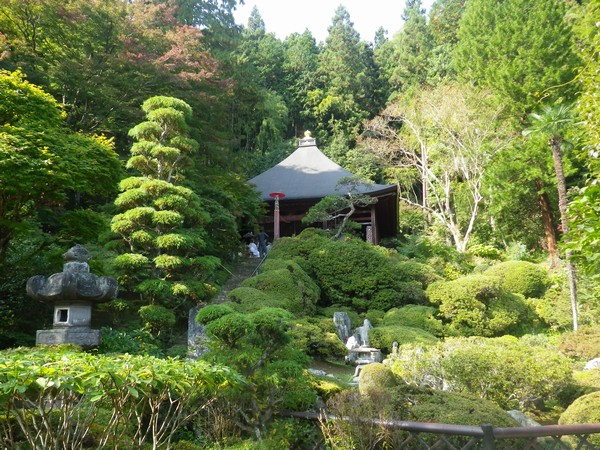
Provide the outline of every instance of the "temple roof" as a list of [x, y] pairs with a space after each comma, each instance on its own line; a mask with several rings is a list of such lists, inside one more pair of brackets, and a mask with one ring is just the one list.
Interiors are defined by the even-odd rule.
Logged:
[[[276, 192], [285, 194], [285, 200], [312, 199], [318, 199], [330, 195], [341, 194], [345, 193], [337, 189], [337, 184], [341, 177], [353, 177], [353, 174], [332, 161], [317, 148], [315, 139], [308, 134], [300, 140], [299, 146], [292, 154], [278, 164], [257, 176], [249, 180], [249, 183], [255, 185], [263, 200], [273, 201], [269, 194]], [[356, 192], [373, 195], [396, 189], [396, 185], [366, 184], [358, 187]]]

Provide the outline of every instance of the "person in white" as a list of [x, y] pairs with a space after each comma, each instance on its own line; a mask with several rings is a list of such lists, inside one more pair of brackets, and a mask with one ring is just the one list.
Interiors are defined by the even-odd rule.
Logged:
[[248, 248], [251, 257], [260, 257], [260, 253], [256, 244], [254, 241], [252, 241], [248, 244]]

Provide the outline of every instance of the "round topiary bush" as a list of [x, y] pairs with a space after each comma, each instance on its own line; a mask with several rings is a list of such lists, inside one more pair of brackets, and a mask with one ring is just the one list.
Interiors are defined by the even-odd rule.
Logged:
[[419, 343], [429, 345], [435, 345], [439, 340], [433, 335], [422, 329], [397, 325], [391, 325], [389, 326], [377, 327], [369, 330], [369, 341], [371, 346], [388, 352], [392, 351], [394, 342], [398, 342], [400, 345], [412, 343]]
[[394, 308], [386, 312], [381, 322], [382, 326], [398, 325], [422, 329], [436, 336], [443, 336], [443, 324], [436, 316], [437, 312], [436, 308], [430, 306], [409, 304], [399, 308]]
[[379, 392], [388, 390], [398, 385], [398, 380], [389, 367], [381, 363], [371, 363], [362, 368], [359, 375], [359, 391], [362, 396], [370, 396]]
[[[596, 423], [600, 423], [600, 391], [597, 391], [578, 398], [566, 409], [559, 419], [559, 425], [581, 424]], [[600, 448], [600, 435], [596, 434], [589, 437], [588, 439], [596, 448]]]
[[[491, 424], [496, 427], [513, 427], [518, 425], [500, 406], [491, 401], [466, 394], [444, 391], [423, 389], [416, 396], [412, 388], [410, 398], [412, 405], [408, 410], [409, 419], [414, 421], [477, 426], [483, 424]], [[400, 394], [404, 391], [400, 390]]]
[[523, 334], [530, 329], [536, 317], [532, 310], [526, 304], [522, 296], [505, 291], [500, 285], [500, 278], [492, 276], [475, 274], [461, 277], [450, 281], [433, 282], [427, 289], [426, 293], [431, 303], [438, 305], [440, 318], [444, 321], [446, 335], [479, 336], [500, 336], [506, 334]]
[[509, 292], [521, 294], [527, 298], [542, 298], [550, 283], [547, 271], [538, 265], [527, 261], [507, 261], [494, 266], [485, 271], [485, 275], [499, 277], [501, 281], [501, 287], [505, 290]]
[[287, 302], [287, 309], [294, 314], [299, 315], [310, 315], [314, 313], [316, 308], [316, 304], [320, 297], [320, 289], [301, 267], [296, 263], [289, 260], [277, 263], [270, 263], [273, 266], [282, 268], [265, 271], [253, 277], [247, 279], [242, 283], [242, 287], [248, 287], [257, 289], [272, 297], [285, 299]]
[[257, 311], [262, 308], [269, 307], [278, 307], [288, 309], [290, 305], [288, 299], [281, 297], [276, 297], [254, 288], [248, 287], [238, 287], [228, 293], [227, 298], [232, 301], [232, 308], [239, 312], [250, 313]]
[[347, 348], [334, 331], [320, 326], [320, 321], [311, 319], [298, 320], [293, 323], [290, 332], [292, 336], [294, 347], [313, 357], [324, 359], [330, 358], [337, 359], [343, 358], [348, 352]]

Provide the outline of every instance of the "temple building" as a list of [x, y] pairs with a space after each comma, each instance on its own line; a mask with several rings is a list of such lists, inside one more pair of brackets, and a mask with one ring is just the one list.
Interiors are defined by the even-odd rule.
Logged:
[[[289, 156], [278, 164], [250, 180], [250, 184], [254, 185], [269, 208], [269, 212], [265, 219], [264, 228], [272, 236], [276, 235], [275, 231], [278, 226], [280, 236], [291, 236], [297, 234], [303, 229], [311, 225], [303, 224], [301, 221], [311, 207], [327, 196], [344, 194], [337, 182], [344, 177], [353, 177], [353, 174], [332, 161], [317, 148], [315, 139], [307, 132], [304, 138], [299, 140], [299, 147]], [[398, 227], [397, 185], [365, 184], [358, 186], [356, 193], [365, 194], [377, 199], [375, 203], [363, 208], [357, 208], [350, 220], [362, 224], [362, 234], [367, 241], [377, 244], [382, 238], [396, 236]], [[327, 228], [334, 227], [336, 223], [325, 223], [321, 225]], [[279, 213], [274, 212], [277, 202], [279, 207]], [[274, 220], [279, 215], [279, 226]]]

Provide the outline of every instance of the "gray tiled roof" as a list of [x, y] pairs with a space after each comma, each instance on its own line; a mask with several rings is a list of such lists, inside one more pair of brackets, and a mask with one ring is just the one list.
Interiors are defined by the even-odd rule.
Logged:
[[[340, 178], [353, 176], [353, 174], [332, 161], [318, 149], [314, 138], [306, 137], [300, 140], [300, 145], [291, 155], [275, 166], [250, 180], [249, 183], [255, 185], [263, 200], [272, 200], [269, 194], [275, 192], [285, 193], [285, 200], [310, 199], [322, 198], [328, 195], [340, 194], [344, 193], [335, 189]], [[396, 187], [392, 185], [370, 184], [359, 187], [358, 192], [372, 194]]]

